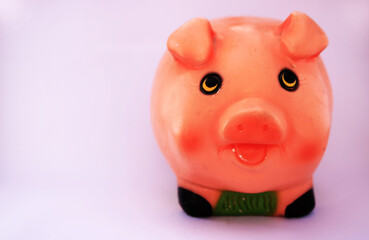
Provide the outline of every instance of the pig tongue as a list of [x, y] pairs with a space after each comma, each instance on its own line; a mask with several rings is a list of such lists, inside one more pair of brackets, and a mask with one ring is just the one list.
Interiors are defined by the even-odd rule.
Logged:
[[240, 161], [249, 164], [253, 164], [255, 165], [261, 163], [266, 157], [266, 151], [267, 149], [265, 145], [255, 144], [235, 144], [232, 150], [236, 155]]

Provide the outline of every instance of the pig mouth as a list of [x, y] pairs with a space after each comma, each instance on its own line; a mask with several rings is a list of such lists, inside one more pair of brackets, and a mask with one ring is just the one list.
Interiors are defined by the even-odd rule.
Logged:
[[267, 145], [257, 144], [233, 144], [231, 148], [236, 157], [240, 163], [248, 165], [257, 165], [261, 163], [266, 159], [267, 155]]

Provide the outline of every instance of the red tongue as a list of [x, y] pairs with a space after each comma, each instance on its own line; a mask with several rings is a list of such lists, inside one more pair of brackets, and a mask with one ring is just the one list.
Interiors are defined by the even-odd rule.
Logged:
[[241, 161], [242, 162], [249, 164], [258, 164], [262, 162], [266, 157], [266, 150], [267, 150], [265, 145], [253, 144], [235, 144], [232, 150]]

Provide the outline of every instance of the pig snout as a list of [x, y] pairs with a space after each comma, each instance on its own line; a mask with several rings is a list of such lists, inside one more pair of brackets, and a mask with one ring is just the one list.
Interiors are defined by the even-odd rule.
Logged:
[[234, 143], [265, 144], [277, 144], [283, 141], [286, 134], [286, 125], [284, 116], [279, 109], [273, 106], [266, 101], [261, 99], [246, 99], [233, 104], [225, 111], [220, 120], [220, 135], [227, 141]]

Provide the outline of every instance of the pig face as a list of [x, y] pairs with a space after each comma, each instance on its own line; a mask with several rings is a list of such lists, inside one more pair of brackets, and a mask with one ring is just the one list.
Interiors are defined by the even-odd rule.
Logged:
[[320, 161], [326, 147], [330, 128], [332, 105], [332, 95], [328, 77], [322, 62], [318, 55], [327, 45], [327, 38], [319, 26], [303, 13], [294, 12], [283, 23], [273, 20], [245, 17], [220, 19], [210, 22], [205, 19], [194, 19], [182, 26], [171, 35], [168, 41], [168, 49], [161, 62], [155, 79], [152, 96], [152, 122], [155, 134], [162, 151], [179, 179], [210, 188], [252, 193], [268, 191], [277, 191], [297, 185], [309, 180]]

